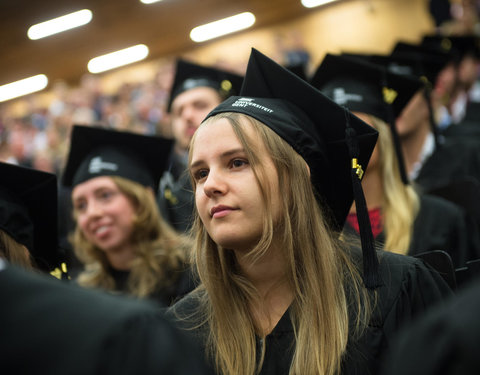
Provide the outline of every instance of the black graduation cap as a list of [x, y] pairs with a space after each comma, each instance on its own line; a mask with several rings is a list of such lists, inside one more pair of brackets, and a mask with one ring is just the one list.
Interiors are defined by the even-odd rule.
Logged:
[[285, 68], [289, 70], [295, 74], [299, 77], [304, 80], [307, 80], [307, 68], [306, 63], [295, 63], [293, 64], [289, 64], [285, 65]]
[[17, 242], [27, 247], [39, 268], [47, 272], [59, 267], [63, 260], [63, 254], [58, 246], [57, 231], [57, 177], [53, 174], [0, 162], [0, 173], [2, 177], [0, 185], [0, 228], [10, 235]]
[[447, 66], [451, 59], [448, 53], [444, 53], [439, 51], [435, 52], [424, 47], [404, 42], [398, 42], [395, 46], [390, 55], [390, 59], [398, 64], [409, 65], [412, 70], [411, 74], [421, 77], [426, 77], [431, 86], [435, 84], [438, 75], [443, 68]]
[[177, 59], [176, 70], [173, 84], [170, 93], [167, 111], [170, 112], [172, 103], [176, 96], [188, 90], [198, 87], [210, 87], [216, 90], [221, 94], [222, 98], [226, 98], [239, 93], [243, 80], [242, 76], [237, 74], [216, 68], [199, 65], [182, 59]]
[[[359, 198], [365, 204], [360, 182], [361, 174], [358, 164], [366, 168], [378, 136], [377, 131], [356, 117], [347, 110], [337, 105], [312, 86], [258, 51], [252, 48], [243, 85], [239, 96], [231, 97], [214, 109], [206, 118], [224, 112], [236, 112], [245, 114], [255, 118], [269, 127], [293, 147], [306, 161], [310, 168], [312, 183], [319, 195], [320, 203], [331, 216], [329, 222], [332, 228], [337, 231], [341, 231], [355, 195], [356, 203], [360, 206]], [[373, 288], [379, 285], [378, 262], [373, 247], [373, 237], [369, 226], [368, 215], [365, 210], [367, 224], [361, 237], [364, 254], [364, 274], [366, 287]]]
[[478, 58], [480, 57], [480, 40], [477, 36], [471, 35], [443, 36], [437, 35], [428, 35], [423, 37], [422, 45], [427, 46], [431, 46], [439, 48], [443, 50], [448, 53], [452, 51], [456, 51], [461, 59], [466, 55], [469, 54]]
[[[437, 77], [440, 72], [448, 62], [448, 60], [443, 60], [429, 54], [416, 52], [393, 52], [390, 56], [373, 54], [369, 55], [345, 54], [342, 53], [342, 56], [359, 59], [385, 67], [390, 72], [396, 74], [419, 78], [423, 82], [425, 87], [424, 94], [429, 110], [429, 116], [431, 128], [437, 147], [439, 144], [439, 137], [438, 130], [434, 116], [434, 113], [431, 101], [431, 92]], [[406, 45], [398, 42], [397, 46]]]
[[148, 136], [134, 133], [101, 128], [75, 125], [72, 130], [69, 155], [63, 177], [63, 184], [68, 187], [73, 186], [95, 177], [104, 176], [117, 176], [126, 178], [152, 188], [157, 191], [160, 178], [167, 166], [168, 160], [173, 144], [172, 140], [154, 136]]
[[311, 83], [338, 104], [346, 106], [349, 110], [371, 114], [385, 121], [390, 127], [399, 163], [400, 170], [403, 182], [408, 183], [403, 157], [395, 124], [396, 119], [413, 96], [417, 92], [423, 87], [423, 83], [417, 78], [413, 76], [400, 75], [389, 72], [385, 67], [350, 57], [327, 54], [312, 78]]

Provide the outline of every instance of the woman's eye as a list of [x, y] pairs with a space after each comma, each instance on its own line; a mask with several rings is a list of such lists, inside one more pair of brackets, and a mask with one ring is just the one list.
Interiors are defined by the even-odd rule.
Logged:
[[82, 202], [84, 201], [80, 202], [76, 202], [74, 205], [74, 210], [78, 212], [83, 212], [86, 208], [86, 202]]
[[207, 177], [208, 175], [208, 171], [204, 169], [201, 169], [194, 172], [194, 178], [197, 182], [198, 181], [202, 179]]
[[241, 167], [249, 163], [245, 160], [241, 159], [233, 159], [231, 163], [232, 167], [237, 168]]
[[103, 200], [107, 200], [111, 198], [114, 194], [112, 191], [103, 191], [99, 194], [99, 198]]

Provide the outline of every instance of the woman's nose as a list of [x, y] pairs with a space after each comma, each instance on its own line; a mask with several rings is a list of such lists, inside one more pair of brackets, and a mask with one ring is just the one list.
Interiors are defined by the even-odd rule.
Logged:
[[224, 176], [220, 173], [211, 169], [204, 183], [203, 188], [206, 195], [210, 197], [210, 196], [226, 194], [225, 193], [227, 190], [227, 184]]

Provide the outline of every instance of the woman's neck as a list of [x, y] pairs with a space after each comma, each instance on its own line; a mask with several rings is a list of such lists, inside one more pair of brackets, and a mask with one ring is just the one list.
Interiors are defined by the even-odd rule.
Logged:
[[294, 294], [286, 278], [285, 266], [285, 262], [279, 250], [270, 248], [264, 256], [253, 264], [244, 254], [246, 253], [236, 254], [238, 264], [243, 274], [255, 287], [259, 295], [260, 299], [259, 303], [252, 302], [250, 306], [250, 311], [257, 326], [258, 333], [261, 337], [271, 332], [289, 307], [293, 300]]
[[131, 269], [132, 263], [136, 256], [134, 250], [130, 247], [125, 246], [120, 249], [110, 250], [106, 252], [106, 256], [109, 263], [111, 267], [117, 270], [122, 271], [128, 271]]
[[410, 175], [415, 165], [419, 160], [425, 142], [430, 131], [430, 125], [427, 123], [422, 126], [411, 136], [406, 137], [402, 137], [401, 142], [401, 146], [405, 162], [405, 166], [407, 174]]

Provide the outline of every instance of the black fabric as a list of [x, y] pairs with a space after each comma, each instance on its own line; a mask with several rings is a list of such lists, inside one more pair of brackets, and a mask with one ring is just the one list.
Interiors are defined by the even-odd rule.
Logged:
[[63, 184], [69, 188], [92, 178], [103, 176], [117, 176], [126, 178], [152, 188], [157, 192], [159, 179], [167, 166], [168, 156], [173, 146], [173, 141], [165, 138], [143, 135], [135, 133], [111, 130], [98, 127], [77, 126], [73, 127], [70, 143], [70, 149], [67, 162], [63, 176]]
[[237, 95], [242, 85], [243, 77], [232, 72], [228, 72], [217, 68], [204, 66], [188, 61], [182, 59], [178, 59], [176, 65], [174, 81], [171, 88], [169, 99], [167, 106], [167, 111], [170, 112], [173, 100], [180, 94], [191, 89], [198, 87], [209, 87], [218, 91], [222, 99], [232, 95]]
[[59, 266], [64, 259], [64, 254], [58, 246], [57, 213], [57, 177], [53, 174], [0, 162], [0, 174], [2, 178], [0, 184], [0, 228], [8, 234], [19, 243], [27, 247], [34, 259], [36, 264], [41, 270], [49, 272]]
[[415, 321], [409, 329], [404, 332], [396, 339], [384, 361], [382, 375], [434, 375], [441, 374], [446, 375], [477, 374], [480, 367], [480, 358], [478, 354], [478, 343], [480, 335], [480, 282], [477, 281], [445, 304], [445, 306], [431, 311], [426, 315]]
[[[379, 361], [389, 347], [392, 340], [399, 331], [407, 326], [415, 316], [420, 315], [443, 299], [451, 295], [451, 291], [439, 274], [420, 260], [410, 257], [383, 252], [379, 256], [381, 277], [386, 281], [385, 285], [375, 290], [378, 295], [377, 304], [370, 323], [364, 335], [356, 341], [350, 340], [345, 357], [342, 374], [353, 374], [357, 375], [372, 374], [377, 374]], [[264, 363], [260, 375], [287, 374], [289, 369], [293, 354], [294, 334], [289, 316], [288, 309], [275, 328], [266, 338], [266, 351]], [[187, 330], [193, 322], [178, 319], [192, 314], [198, 305], [198, 301], [193, 295], [188, 295], [168, 310], [167, 315], [173, 319], [177, 319], [179, 326], [187, 331], [195, 341], [205, 349], [206, 326], [202, 326], [192, 330]], [[354, 255], [359, 265], [361, 262], [361, 254], [354, 250]], [[355, 317], [351, 316], [352, 322]]]
[[467, 140], [459, 138], [446, 138], [443, 142], [424, 163], [414, 181], [423, 191], [427, 192], [441, 186], [447, 185], [455, 181], [455, 179], [467, 177], [472, 177], [480, 181], [480, 142], [473, 140]]
[[54, 278], [32, 274], [7, 266], [6, 270], [0, 271], [0, 300], [2, 304], [0, 311], [0, 353], [1, 373], [22, 375], [39, 374], [52, 375], [119, 374], [169, 374], [173, 375], [188, 374], [207, 374], [206, 369], [200, 354], [190, 340], [166, 321], [158, 305], [136, 300], [118, 297], [69, 285]]
[[[156, 290], [146, 297], [147, 298], [160, 304], [165, 306], [169, 306], [187, 294], [195, 288], [195, 285], [191, 268], [186, 265], [184, 265], [175, 270], [169, 270], [167, 278], [171, 282], [167, 285], [163, 285], [161, 289]], [[125, 294], [129, 293], [128, 283], [130, 274], [130, 271], [117, 270], [111, 267], [109, 267], [108, 271], [115, 281], [115, 292]]]
[[193, 224], [194, 212], [194, 196], [190, 180], [190, 176], [187, 170], [186, 158], [181, 158], [176, 152], [172, 152], [170, 159], [169, 168], [161, 178], [160, 183], [157, 202], [162, 215], [175, 229], [181, 233], [187, 233], [191, 228]]

